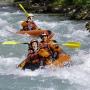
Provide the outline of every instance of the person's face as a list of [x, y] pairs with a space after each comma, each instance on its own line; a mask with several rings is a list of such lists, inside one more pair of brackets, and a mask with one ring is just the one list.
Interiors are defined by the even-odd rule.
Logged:
[[37, 42], [33, 42], [32, 45], [33, 49], [37, 50], [38, 49], [38, 45]]
[[32, 21], [32, 17], [28, 17], [27, 20], [28, 21]]
[[43, 40], [46, 41], [47, 41], [48, 37], [49, 36], [43, 36]]

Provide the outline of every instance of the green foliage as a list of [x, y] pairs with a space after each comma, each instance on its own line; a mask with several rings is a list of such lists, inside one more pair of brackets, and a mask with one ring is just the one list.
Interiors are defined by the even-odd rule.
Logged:
[[90, 0], [87, 0], [86, 2], [89, 9], [90, 9]]
[[51, 0], [51, 4], [55, 5], [56, 6], [60, 5], [64, 5], [64, 0]]
[[24, 1], [26, 0], [14, 0], [14, 2]]
[[26, 2], [24, 1], [28, 2], [27, 1], [29, 2], [32, 1], [34, 3], [45, 3], [57, 6], [59, 5], [63, 5], [61, 6], [66, 5], [66, 6], [69, 5], [76, 5], [80, 6], [85, 5], [89, 5], [90, 7], [90, 0], [14, 0], [15, 2], [22, 1]]
[[90, 0], [51, 0], [51, 3], [53, 3], [57, 5], [59, 4], [68, 5], [81, 5], [79, 6], [84, 5], [90, 4]]
[[73, 0], [64, 0], [65, 5], [72, 5], [73, 4]]
[[87, 0], [73, 0], [73, 3], [76, 5], [86, 5], [87, 4]]

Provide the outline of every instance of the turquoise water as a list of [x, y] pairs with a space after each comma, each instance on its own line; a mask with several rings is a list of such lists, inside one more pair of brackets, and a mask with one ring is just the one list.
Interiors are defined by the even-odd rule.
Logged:
[[[66, 47], [62, 46], [65, 52], [71, 55], [72, 63], [71, 61], [72, 66], [68, 67], [60, 68], [52, 68], [46, 67], [46, 69], [39, 69], [35, 71], [31, 71], [29, 70], [23, 71], [17, 68], [17, 65], [24, 59], [27, 54], [27, 49], [28, 49], [27, 45], [0, 45], [0, 90], [90, 90], [90, 33], [86, 31], [84, 25], [85, 25], [87, 21], [74, 21], [68, 20], [58, 15], [42, 14], [35, 14], [34, 20], [38, 26], [44, 29], [48, 29], [54, 32], [55, 32], [55, 34], [54, 39], [55, 39], [61, 44], [68, 41], [79, 41], [81, 44], [81, 48], [79, 49], [70, 49]], [[9, 7], [1, 7], [0, 10], [0, 41], [14, 40], [24, 42], [32, 40], [30, 39], [32, 38], [24, 35], [17, 35], [14, 33], [11, 32], [15, 32], [19, 30], [21, 26], [20, 27], [20, 22], [24, 20], [25, 20], [25, 16], [19, 11]]]

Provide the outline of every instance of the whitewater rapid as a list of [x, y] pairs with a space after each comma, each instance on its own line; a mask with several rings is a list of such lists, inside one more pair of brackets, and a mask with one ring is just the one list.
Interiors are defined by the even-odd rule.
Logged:
[[[1, 76], [0, 84], [4, 84], [9, 77], [11, 83], [10, 84], [12, 85], [13, 80], [17, 80], [15, 82], [15, 85], [18, 87], [10, 86], [8, 90], [17, 90], [90, 90], [90, 33], [87, 31], [86, 30], [84, 26], [85, 25], [87, 21], [77, 21], [65, 20], [61, 20], [61, 17], [59, 16], [55, 16], [43, 14], [34, 14], [36, 15], [34, 19], [34, 20], [39, 27], [45, 29], [51, 30], [56, 33], [55, 34], [54, 39], [55, 39], [61, 44], [68, 41], [79, 41], [81, 44], [81, 48], [77, 49], [70, 49], [66, 47], [62, 46], [65, 52], [71, 55], [71, 61], [72, 59], [71, 65], [70, 67], [58, 68], [51, 68], [47, 67], [46, 69], [39, 69], [35, 71], [31, 71], [29, 70], [23, 71], [17, 68], [17, 66], [21, 61], [25, 59], [25, 57], [27, 54], [27, 45], [10, 45], [12, 46], [4, 45], [0, 45], [0, 78]], [[19, 11], [13, 12], [4, 12], [0, 11], [0, 42], [10, 40], [22, 41], [23, 42], [32, 40], [30, 39], [32, 38], [24, 35], [16, 35], [15, 33], [11, 33], [17, 31], [21, 28], [20, 23], [23, 20], [25, 20], [24, 14]], [[19, 82], [24, 86], [21, 87], [17, 85], [18, 83]], [[0, 88], [3, 90], [7, 90], [2, 86], [0, 86]], [[26, 85], [27, 81], [28, 82], [30, 83], [30, 87], [29, 84]], [[32, 84], [31, 83], [35, 84], [35, 88]], [[17, 81], [21, 79], [22, 83], [19, 81]], [[8, 78], [5, 77], [6, 75]], [[44, 85], [45, 83], [46, 87]]]

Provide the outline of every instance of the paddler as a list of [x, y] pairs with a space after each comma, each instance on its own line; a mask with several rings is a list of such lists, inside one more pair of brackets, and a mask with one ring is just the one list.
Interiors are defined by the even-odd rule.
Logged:
[[[22, 63], [17, 66], [20, 67], [24, 70], [25, 69], [29, 69], [34, 70], [40, 67], [42, 68], [45, 64], [44, 60], [45, 62], [45, 60], [49, 55], [49, 53], [44, 49], [42, 47], [41, 49], [37, 40], [31, 40], [31, 42], [30, 43], [26, 43], [24, 44], [28, 44], [28, 52], [27, 57]], [[24, 65], [23, 66], [23, 64], [24, 64]]]
[[26, 59], [25, 60], [26, 64], [24, 65], [23, 69], [27, 68], [28, 69], [35, 70], [33, 69], [39, 68], [40, 64], [40, 59], [38, 53], [38, 48], [39, 50], [38, 45], [38, 41], [36, 40], [32, 40], [29, 45], [30, 45], [28, 50], [28, 54]]
[[31, 19], [35, 16], [33, 14], [29, 14], [29, 16], [28, 16], [26, 21], [22, 22], [21, 25], [23, 28], [22, 30], [21, 28], [21, 31], [25, 31], [34, 30], [38, 30], [38, 28], [34, 21]]
[[48, 43], [50, 42], [48, 34], [45, 33], [40, 36], [41, 40], [40, 44], [39, 45], [41, 49], [44, 49], [49, 50], [49, 44]]
[[40, 37], [41, 37], [41, 41], [39, 45], [41, 52], [40, 50], [39, 54], [42, 58], [43, 65], [48, 65], [46, 64], [47, 60], [50, 60], [51, 55], [51, 51], [49, 45], [50, 39], [48, 34], [47, 33], [43, 33]]
[[[40, 47], [40, 43], [36, 40], [32, 40], [34, 41], [31, 41], [29, 45], [29, 49], [28, 49], [30, 53], [28, 53], [28, 57], [30, 54], [33, 47], [33, 57], [35, 54], [35, 57], [36, 55], [38, 60], [34, 60], [34, 61], [38, 61], [37, 65], [38, 63], [42, 69], [45, 64], [45, 58], [49, 57], [50, 54], [47, 52], [48, 51]], [[34, 56], [33, 58], [35, 58]]]
[[63, 53], [63, 51], [61, 47], [60, 48], [60, 44], [59, 46], [56, 40], [52, 40], [49, 44], [49, 45], [51, 52], [51, 58], [52, 60], [56, 60], [59, 56], [59, 54]]
[[40, 48], [42, 48], [46, 50], [47, 50], [48, 54], [49, 53], [48, 57], [45, 58], [48, 59], [46, 58], [50, 59], [54, 60], [53, 61], [58, 58], [59, 54], [62, 53], [63, 53], [63, 51], [59, 45], [58, 45], [56, 40], [52, 40], [52, 38], [49, 38], [51, 37], [47, 34], [42, 34], [41, 37], [42, 41], [40, 43]]

